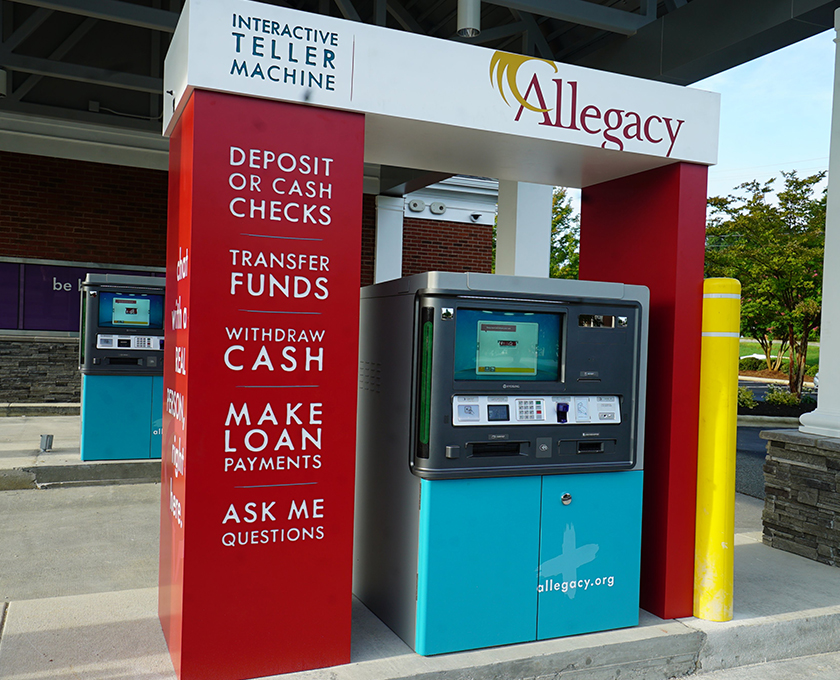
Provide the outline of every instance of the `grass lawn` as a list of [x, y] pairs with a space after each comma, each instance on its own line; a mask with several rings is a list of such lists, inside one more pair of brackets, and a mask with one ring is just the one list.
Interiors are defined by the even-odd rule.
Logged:
[[[763, 356], [763, 351], [757, 342], [750, 340], [741, 339], [740, 344], [740, 355], [741, 357], [753, 354], [758, 354]], [[818, 365], [819, 359], [819, 347], [809, 344], [806, 360], [806, 365], [813, 366], [815, 370]], [[774, 348], [773, 353], [775, 354], [776, 350], [779, 346], [778, 343], [774, 343]]]

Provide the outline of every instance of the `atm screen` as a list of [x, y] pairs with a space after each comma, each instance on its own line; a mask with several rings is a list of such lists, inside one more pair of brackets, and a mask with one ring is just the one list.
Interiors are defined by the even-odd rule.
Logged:
[[99, 317], [98, 321], [100, 327], [126, 328], [140, 328], [163, 329], [163, 319], [164, 296], [153, 294], [129, 294], [109, 292], [99, 292]]
[[544, 313], [486, 311], [474, 309], [458, 309], [456, 317], [454, 376], [456, 380], [510, 380], [555, 381], [559, 379], [561, 314]]

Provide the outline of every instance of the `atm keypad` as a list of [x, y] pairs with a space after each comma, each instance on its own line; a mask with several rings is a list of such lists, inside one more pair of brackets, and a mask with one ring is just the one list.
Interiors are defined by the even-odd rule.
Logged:
[[522, 421], [541, 421], [545, 420], [545, 404], [544, 400], [538, 399], [516, 399], [517, 411], [517, 420]]

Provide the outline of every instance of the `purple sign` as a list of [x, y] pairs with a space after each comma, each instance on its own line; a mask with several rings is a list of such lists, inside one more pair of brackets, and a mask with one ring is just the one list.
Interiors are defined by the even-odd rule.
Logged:
[[0, 328], [7, 328], [14, 329], [18, 327], [18, 315], [20, 300], [20, 266], [15, 263], [0, 262]]
[[[46, 330], [79, 332], [81, 284], [89, 272], [104, 274], [112, 273], [138, 275], [159, 275], [163, 274], [131, 270], [102, 269], [96, 268], [2, 262], [0, 266], [0, 328], [27, 330]], [[23, 274], [23, 292], [21, 297], [20, 284], [21, 270]], [[22, 298], [22, 324], [19, 305]]]
[[24, 264], [24, 329], [51, 330], [78, 330], [80, 317], [80, 296], [81, 284], [87, 273], [88, 269], [55, 266]]

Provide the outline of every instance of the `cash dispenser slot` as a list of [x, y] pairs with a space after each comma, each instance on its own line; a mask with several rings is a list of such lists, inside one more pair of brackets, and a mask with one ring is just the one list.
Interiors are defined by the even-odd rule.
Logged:
[[605, 449], [604, 442], [602, 441], [579, 441], [577, 447], [577, 453], [603, 453]]
[[467, 443], [468, 455], [476, 457], [495, 457], [528, 455], [528, 450], [530, 447], [530, 442], [526, 441], [505, 441], [503, 442], [477, 442]]

